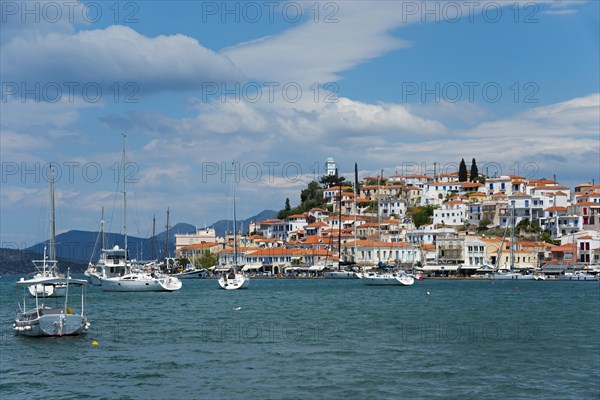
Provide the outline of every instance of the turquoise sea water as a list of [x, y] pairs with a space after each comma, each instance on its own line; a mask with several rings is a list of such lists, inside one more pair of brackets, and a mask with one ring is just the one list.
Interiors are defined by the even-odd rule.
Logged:
[[[88, 311], [92, 326], [86, 337], [33, 339], [13, 335], [11, 327], [16, 305], [15, 279], [3, 277], [0, 283], [0, 302], [2, 329], [0, 345], [0, 396], [3, 400], [40, 398], [83, 399], [432, 399], [600, 399], [600, 287], [598, 282], [478, 281], [424, 280], [411, 287], [369, 287], [356, 280], [252, 280], [249, 290], [219, 291], [216, 280], [187, 280], [180, 291], [172, 293], [103, 293], [99, 287], [88, 288]], [[98, 347], [90, 345], [96, 339]]]

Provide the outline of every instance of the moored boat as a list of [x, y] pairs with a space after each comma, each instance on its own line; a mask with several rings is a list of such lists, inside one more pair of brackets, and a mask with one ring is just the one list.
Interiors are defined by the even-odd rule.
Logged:
[[[14, 333], [22, 335], [35, 337], [48, 336], [60, 336], [77, 335], [86, 333], [90, 325], [87, 319], [85, 308], [85, 290], [86, 280], [73, 279], [67, 276], [66, 278], [55, 278], [51, 277], [39, 279], [26, 280], [22, 278], [16, 285], [28, 293], [31, 286], [55, 287], [63, 285], [66, 289], [64, 299], [52, 299], [44, 296], [45, 291], [36, 292], [35, 299], [35, 304], [32, 308], [28, 308], [26, 293], [23, 297], [23, 302], [19, 302], [19, 306], [13, 326]], [[81, 302], [79, 307], [75, 312], [68, 303], [70, 287], [79, 287], [81, 291]], [[53, 301], [58, 304], [52, 306], [48, 305]]]
[[415, 278], [411, 275], [402, 272], [400, 273], [393, 273], [389, 272], [381, 273], [371, 272], [362, 276], [362, 280], [364, 284], [372, 286], [409, 286], [414, 284]]

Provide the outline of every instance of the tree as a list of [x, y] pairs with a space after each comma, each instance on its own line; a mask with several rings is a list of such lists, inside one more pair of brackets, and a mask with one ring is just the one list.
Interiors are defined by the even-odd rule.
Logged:
[[459, 167], [458, 176], [459, 182], [466, 182], [468, 179], [468, 175], [466, 165], [464, 158], [462, 158]]
[[479, 221], [477, 229], [477, 232], [480, 233], [486, 230], [487, 230], [488, 225], [489, 225], [493, 222], [488, 218], [484, 218]]
[[423, 225], [430, 224], [432, 221], [433, 211], [438, 207], [430, 205], [418, 207], [413, 208], [412, 213], [411, 212], [413, 222], [417, 228]]
[[291, 209], [290, 201], [289, 198], [286, 198], [285, 202], [285, 206], [284, 207], [285, 211], [290, 211]]
[[355, 191], [357, 195], [357, 197], [360, 192], [360, 187], [358, 177], [358, 169], [356, 161], [354, 166], [355, 172]]
[[470, 180], [471, 182], [475, 182], [478, 181], [478, 177], [479, 177], [478, 171], [475, 158], [473, 158], [472, 161], [471, 169], [470, 174]]
[[201, 257], [195, 260], [195, 267], [198, 268], [203, 268], [207, 269], [217, 264], [218, 262], [218, 257], [217, 255], [210, 252], [210, 251], [206, 250]]
[[320, 182], [320, 183], [326, 187], [329, 187], [341, 185], [352, 185], [348, 182], [345, 182], [345, 178], [343, 177], [338, 176], [337, 168], [334, 175], [326, 175], [321, 177]]

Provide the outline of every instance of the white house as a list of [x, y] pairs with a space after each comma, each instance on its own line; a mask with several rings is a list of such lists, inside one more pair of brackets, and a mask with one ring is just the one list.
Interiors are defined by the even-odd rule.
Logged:
[[457, 226], [464, 225], [467, 220], [466, 217], [466, 204], [459, 200], [452, 200], [442, 203], [440, 208], [434, 210], [433, 217], [433, 225], [440, 225]]

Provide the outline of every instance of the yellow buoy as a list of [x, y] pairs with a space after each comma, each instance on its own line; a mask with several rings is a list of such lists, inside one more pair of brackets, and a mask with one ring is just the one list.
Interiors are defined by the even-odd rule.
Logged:
[[93, 347], [97, 347], [98, 346], [98, 342], [97, 341], [93, 341], [92, 344]]

